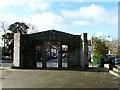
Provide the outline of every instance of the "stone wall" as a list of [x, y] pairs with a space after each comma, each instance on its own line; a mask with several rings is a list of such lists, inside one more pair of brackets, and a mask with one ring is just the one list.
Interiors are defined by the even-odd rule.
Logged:
[[16, 67], [30, 68], [28, 67], [33, 68], [31, 67], [35, 68], [37, 63], [37, 57], [36, 46], [40, 44], [42, 48], [43, 63], [43, 67], [46, 67], [46, 51], [47, 43], [45, 42], [55, 42], [57, 43], [58, 51], [58, 66], [61, 67], [62, 67], [62, 45], [68, 45], [68, 63], [68, 67], [78, 66], [82, 66], [83, 67], [88, 65], [87, 58], [88, 53], [87, 50], [87, 34], [83, 34], [81, 38], [80, 35], [74, 35], [66, 33], [53, 30], [49, 30], [51, 31], [47, 31], [33, 34], [27, 35], [21, 35], [18, 33], [17, 32], [14, 36], [14, 60], [13, 65]]
[[13, 66], [16, 67], [20, 67], [20, 61], [21, 63], [20, 57], [21, 59], [20, 54], [20, 46], [21, 48], [20, 43], [20, 33], [15, 33], [14, 36], [14, 55], [13, 60], [14, 58], [13, 62]]
[[36, 48], [35, 50], [35, 45], [32, 41], [31, 39], [26, 36], [22, 36], [21, 39], [21, 66], [24, 67], [36, 67], [36, 59], [37, 61], [36, 56], [36, 50], [35, 52]]
[[68, 63], [69, 67], [80, 66], [80, 52], [79, 51], [75, 51], [73, 52], [69, 52], [69, 65]]

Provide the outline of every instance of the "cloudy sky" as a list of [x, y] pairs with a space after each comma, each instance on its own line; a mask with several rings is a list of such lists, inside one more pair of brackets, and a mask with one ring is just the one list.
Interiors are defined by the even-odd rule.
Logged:
[[[79, 35], [82, 33], [88, 33], [88, 38], [89, 38], [94, 35], [99, 36], [103, 35], [104, 36], [108, 39], [116, 38], [118, 35], [118, 4], [117, 0], [111, 0], [111, 2], [109, 2], [110, 0], [103, 1], [101, 0], [74, 0], [74, 3], [73, 0], [59, 0], [61, 1], [55, 0], [57, 1], [53, 0], [50, 1], [46, 0], [46, 2], [41, 0], [1, 0], [0, 3], [0, 21], [4, 21], [6, 22], [6, 26], [8, 26], [13, 23], [18, 21], [19, 22], [24, 22], [28, 24], [34, 25], [38, 32], [48, 30], [53, 29], [70, 33]], [[2, 29], [0, 29], [0, 35], [4, 34], [3, 33]], [[0, 42], [1, 44], [1, 40]]]

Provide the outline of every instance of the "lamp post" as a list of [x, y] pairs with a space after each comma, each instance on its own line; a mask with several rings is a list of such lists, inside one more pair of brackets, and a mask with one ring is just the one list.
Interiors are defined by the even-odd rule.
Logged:
[[[109, 34], [108, 33], [107, 38], [110, 38], [109, 42], [112, 42], [113, 38], [113, 34]], [[111, 54], [111, 52], [112, 51], [108, 50], [108, 54]], [[110, 45], [111, 44], [107, 45], [110, 46]], [[110, 47], [107, 48], [110, 49]]]

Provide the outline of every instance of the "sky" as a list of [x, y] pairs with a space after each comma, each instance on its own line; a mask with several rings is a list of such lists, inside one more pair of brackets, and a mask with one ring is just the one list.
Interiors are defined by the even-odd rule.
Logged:
[[[0, 22], [3, 21], [5, 22], [6, 29], [10, 24], [12, 24], [15, 22], [24, 22], [28, 25], [31, 25], [35, 27], [35, 31], [30, 31], [29, 29], [28, 33], [34, 32], [38, 32], [43, 31], [50, 30], [52, 29], [69, 33], [77, 35], [79, 35], [83, 33], [88, 33], [88, 39], [91, 39], [92, 36], [96, 36], [100, 37], [100, 36], [104, 37], [108, 40], [113, 40], [111, 39], [117, 38], [118, 34], [118, 0], [103, 0], [105, 1], [99, 0], [59, 0], [61, 1], [55, 0], [30, 0], [1, 0], [0, 3]], [[3, 31], [0, 27], [0, 35], [4, 34], [3, 33]], [[0, 39], [0, 46], [4, 45], [3, 44], [3, 43]], [[1, 35], [0, 37], [1, 39]]]

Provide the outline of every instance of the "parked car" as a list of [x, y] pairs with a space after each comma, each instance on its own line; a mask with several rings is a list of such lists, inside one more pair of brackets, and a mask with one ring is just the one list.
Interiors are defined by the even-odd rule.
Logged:
[[10, 56], [2, 56], [2, 60], [9, 60], [10, 58]]
[[64, 52], [62, 55], [62, 58], [66, 58], [66, 54]]
[[114, 57], [108, 56], [105, 60], [104, 64], [105, 63], [108, 63], [106, 64], [111, 63], [116, 59]]
[[10, 53], [4, 53], [2, 56], [2, 60], [10, 60], [11, 58]]
[[53, 53], [52, 58], [53, 59], [57, 59], [58, 57], [59, 56], [55, 53]]
[[115, 58], [115, 60], [114, 60], [116, 65], [120, 64], [120, 58]]
[[51, 60], [52, 58], [52, 56], [50, 55], [46, 55], [46, 60]]
[[115, 55], [117, 56], [111, 55], [107, 55], [107, 58], [105, 62], [106, 63], [114, 65], [112, 66], [120, 64], [120, 55]]
[[117, 53], [116, 58], [120, 58], [120, 54], [118, 54]]

